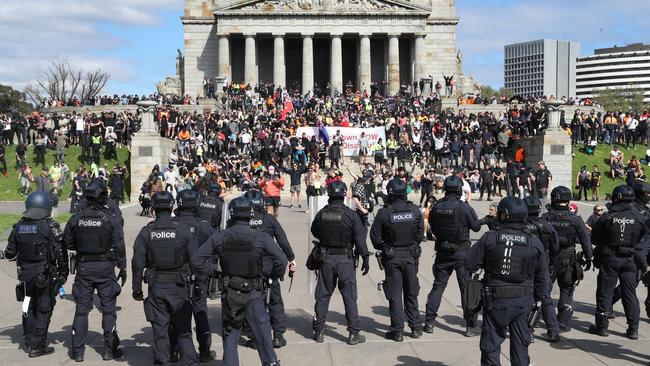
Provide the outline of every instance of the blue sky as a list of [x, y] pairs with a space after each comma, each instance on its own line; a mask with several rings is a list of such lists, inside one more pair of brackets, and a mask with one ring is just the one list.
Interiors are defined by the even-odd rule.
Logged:
[[[86, 69], [102, 68], [110, 72], [112, 77], [105, 91], [109, 93], [149, 93], [154, 91], [156, 82], [175, 73], [176, 49], [183, 47], [183, 29], [179, 19], [183, 10], [183, 0], [121, 0], [81, 2], [77, 0], [3, 0], [3, 6], [0, 10], [0, 83], [20, 88], [36, 78], [47, 65], [47, 60], [57, 56], [67, 57], [73, 64]], [[649, 43], [648, 28], [650, 24], [647, 17], [648, 0], [620, 0], [614, 1], [592, 0], [546, 0], [542, 1], [486, 0], [456, 0], [460, 23], [458, 27], [457, 45], [463, 52], [465, 73], [473, 76], [484, 84], [499, 87], [503, 82], [503, 48], [505, 44], [542, 38], [571, 40], [580, 42], [582, 55], [592, 54], [594, 48], [638, 42]]]

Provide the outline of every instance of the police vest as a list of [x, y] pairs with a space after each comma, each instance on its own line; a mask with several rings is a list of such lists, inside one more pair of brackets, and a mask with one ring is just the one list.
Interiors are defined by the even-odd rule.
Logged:
[[257, 211], [254, 211], [253, 215], [249, 221], [249, 225], [251, 228], [265, 232], [271, 235], [272, 234], [268, 230], [264, 230], [265, 228], [265, 213]]
[[411, 204], [407, 203], [406, 204], [400, 203], [391, 206], [387, 209], [388, 211], [389, 225], [383, 227], [383, 235], [385, 243], [389, 246], [396, 247], [403, 247], [410, 246], [418, 242], [418, 236], [417, 232], [418, 228], [418, 213]]
[[639, 217], [635, 216], [631, 210], [627, 210], [621, 211], [610, 212], [610, 217], [607, 223], [606, 230], [608, 237], [608, 239], [605, 244], [613, 248], [634, 248], [636, 245], [638, 240], [639, 228], [644, 223], [639, 223]]
[[104, 212], [93, 208], [87, 208], [80, 213], [78, 222], [73, 234], [75, 246], [75, 250], [80, 254], [97, 255], [106, 254], [110, 252], [112, 245], [112, 224]]
[[321, 210], [320, 235], [320, 245], [327, 248], [351, 248], [352, 244], [352, 232], [351, 228], [345, 228], [343, 218], [345, 214], [345, 207], [331, 204], [326, 206]]
[[540, 218], [534, 217], [536, 218], [530, 218], [527, 227], [532, 234], [536, 236], [542, 243], [545, 251], [549, 251], [550, 247], [551, 235], [545, 231]]
[[576, 227], [574, 226], [571, 214], [569, 211], [561, 211], [557, 212], [553, 212], [549, 213], [548, 220], [558, 233], [560, 249], [565, 249], [572, 248], [575, 246], [577, 231]]
[[461, 229], [462, 225], [465, 221], [461, 206], [461, 200], [442, 200], [437, 203], [430, 214], [430, 223], [432, 223], [431, 228], [438, 242], [447, 242], [459, 244], [464, 240], [461, 237]]
[[248, 228], [246, 233], [242, 234], [236, 234], [230, 229], [225, 230], [223, 237], [223, 243], [221, 259], [221, 264], [223, 275], [231, 277], [240, 277], [248, 279], [253, 279], [260, 278], [262, 274], [262, 257], [260, 252], [254, 249], [254, 243], [256, 230]]
[[187, 251], [185, 238], [180, 238], [179, 225], [175, 222], [155, 222], [150, 224], [146, 246], [147, 249], [148, 267], [163, 271], [178, 271], [183, 269], [188, 261]]
[[50, 242], [47, 227], [46, 221], [42, 220], [34, 221], [22, 219], [14, 226], [14, 231], [16, 235], [16, 242], [19, 261], [33, 263], [47, 261], [48, 259]]
[[176, 220], [180, 223], [184, 225], [196, 240], [200, 247], [208, 238], [208, 233], [204, 232], [201, 227], [202, 219], [193, 216], [181, 215], [176, 216]]
[[200, 199], [197, 211], [197, 217], [198, 217], [206, 221], [215, 228], [220, 227], [220, 223], [221, 219], [220, 215], [223, 202], [219, 199], [215, 197], [211, 196], [207, 196]]
[[537, 252], [533, 249], [531, 235], [520, 230], [504, 229], [496, 230], [496, 245], [485, 252], [486, 271], [492, 277], [505, 283], [520, 284], [533, 278]]

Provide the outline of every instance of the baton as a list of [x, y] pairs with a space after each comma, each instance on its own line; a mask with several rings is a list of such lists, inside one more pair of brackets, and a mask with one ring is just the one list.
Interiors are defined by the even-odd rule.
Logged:
[[288, 292], [291, 292], [292, 286], [294, 281], [294, 277], [295, 271], [291, 270], [290, 270], [288, 274], [288, 276], [290, 279], [290, 283]]

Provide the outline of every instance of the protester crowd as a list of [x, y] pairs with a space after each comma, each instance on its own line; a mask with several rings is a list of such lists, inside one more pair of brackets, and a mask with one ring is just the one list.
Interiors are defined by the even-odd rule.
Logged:
[[187, 95], [182, 97], [174, 95], [163, 95], [156, 93], [155, 94], [138, 96], [137, 94], [121, 95], [99, 95], [85, 100], [81, 100], [75, 96], [67, 100], [45, 99], [39, 107], [44, 108], [71, 107], [96, 106], [136, 105], [139, 101], [153, 101], [157, 102], [161, 105], [165, 104], [184, 105], [192, 105], [197, 104], [200, 98]]

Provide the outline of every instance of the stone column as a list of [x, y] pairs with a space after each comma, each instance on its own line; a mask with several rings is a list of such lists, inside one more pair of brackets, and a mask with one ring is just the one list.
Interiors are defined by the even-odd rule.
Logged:
[[342, 50], [341, 37], [340, 35], [332, 34], [331, 45], [330, 79], [331, 91], [333, 94], [336, 89], [341, 92], [343, 91], [343, 87], [342, 60]]
[[258, 75], [256, 55], [256, 43], [254, 34], [245, 35], [245, 82], [249, 83], [254, 87], [258, 82]]
[[390, 34], [388, 44], [388, 91], [389, 95], [395, 95], [399, 91], [400, 85], [400, 76], [399, 53], [399, 34]]
[[[413, 79], [419, 83], [420, 79], [425, 76], [424, 73], [424, 63], [425, 58], [424, 51], [424, 34], [416, 34], [414, 44], [414, 72]], [[423, 89], [420, 93], [424, 93]]]
[[371, 74], [371, 52], [370, 39], [368, 35], [360, 35], [359, 60], [359, 76], [360, 90], [363, 92], [364, 89], [368, 91], [370, 95]]
[[314, 83], [314, 79], [313, 62], [314, 61], [313, 54], [313, 35], [303, 35], [303, 48], [302, 71], [302, 93], [303, 95], [308, 92], [313, 92]]
[[282, 87], [286, 87], [286, 70], [285, 59], [284, 40], [283, 35], [274, 35], [274, 50], [273, 73], [273, 80], [276, 88], [281, 86]]
[[[230, 59], [230, 48], [228, 35], [219, 35], [218, 60], [219, 72], [218, 76], [226, 78], [228, 82], [232, 82]], [[217, 86], [217, 89], [220, 89], [220, 86]]]

